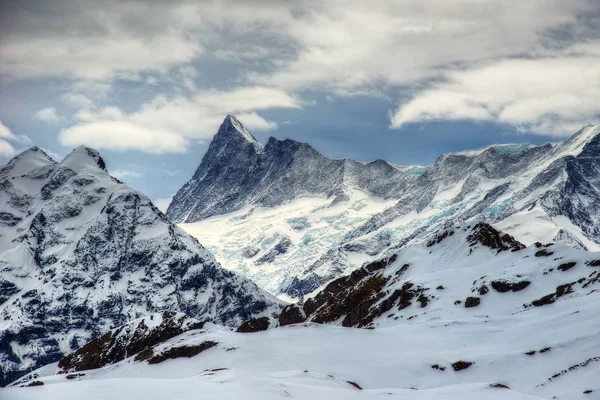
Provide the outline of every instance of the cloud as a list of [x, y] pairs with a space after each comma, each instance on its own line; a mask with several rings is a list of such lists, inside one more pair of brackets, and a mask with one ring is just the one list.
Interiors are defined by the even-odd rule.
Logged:
[[407, 102], [400, 106], [392, 118], [391, 127], [398, 128], [405, 124], [433, 120], [457, 120], [464, 119], [495, 122], [512, 125], [524, 131], [545, 135], [566, 136], [574, 132], [586, 123], [593, 122], [600, 117], [600, 108], [596, 100], [600, 95], [600, 71], [597, 66], [600, 62], [600, 42], [563, 50], [562, 54], [548, 57], [511, 59], [494, 62], [482, 66], [446, 73], [444, 81], [434, 83], [417, 93]]
[[101, 120], [122, 120], [124, 117], [123, 112], [118, 108], [113, 106], [105, 107], [98, 111], [87, 109], [81, 109], [74, 115], [74, 119], [87, 122]]
[[124, 151], [129, 150], [138, 150], [149, 153], [181, 153], [185, 151], [189, 143], [183, 136], [167, 131], [161, 131], [160, 129], [143, 127], [126, 120], [113, 121], [107, 120], [97, 120], [88, 122], [62, 130], [58, 137], [62, 145], [72, 147], [86, 145], [94, 148]]
[[110, 171], [110, 175], [111, 175], [121, 180], [125, 180], [129, 178], [140, 178], [144, 175], [143, 174], [137, 171], [124, 169], [116, 169], [118, 170], [114, 170]]
[[54, 2], [34, 2], [28, 7], [18, 7], [9, 14], [11, 19], [0, 19], [0, 55], [0, 74], [17, 79], [45, 76], [61, 76], [77, 80], [105, 81], [116, 79], [139, 80], [141, 73], [164, 73], [173, 68], [189, 68], [191, 63], [202, 57], [235, 62], [253, 63], [248, 75], [254, 83], [274, 85], [289, 90], [314, 87], [346, 90], [380, 83], [401, 84], [436, 75], [439, 66], [455, 63], [473, 62], [535, 50], [541, 44], [545, 31], [577, 24], [577, 17], [593, 9], [594, 1], [531, 0], [517, 3], [510, 0], [467, 0], [441, 3], [436, 0], [375, 0], [367, 2], [334, 0], [320, 1], [307, 0], [294, 2], [225, 0], [217, 2], [155, 1], [149, 2], [108, 0], [101, 3], [90, 1], [59, 0]]
[[17, 135], [12, 132], [1, 120], [0, 123], [0, 157], [11, 157], [17, 154], [13, 144], [26, 145], [31, 144], [31, 140], [27, 136], [23, 135]]
[[0, 74], [13, 79], [33, 78], [47, 76], [62, 76], [72, 79], [103, 81], [115, 79], [135, 79], [138, 73], [145, 71], [165, 72], [170, 68], [190, 61], [202, 53], [201, 44], [189, 30], [198, 24], [191, 18], [179, 18], [190, 8], [183, 3], [172, 3], [125, 1], [108, 1], [100, 3], [89, 1], [56, 1], [51, 4], [46, 2], [33, 2], [26, 7], [16, 8], [9, 13], [4, 9], [5, 15], [10, 15], [11, 20], [4, 16], [0, 21], [5, 27], [3, 31], [4, 38], [0, 43]]
[[281, 90], [263, 87], [245, 87], [228, 91], [209, 90], [198, 92], [192, 97], [182, 97], [168, 98], [160, 95], [150, 102], [142, 105], [138, 111], [128, 114], [116, 107], [108, 107], [98, 110], [80, 110], [74, 117], [81, 123], [61, 131], [59, 138], [64, 146], [75, 146], [83, 144], [97, 148], [120, 150], [138, 150], [149, 153], [178, 153], [186, 151], [192, 141], [211, 139], [227, 113], [235, 113], [249, 129], [267, 131], [277, 128], [276, 123], [260, 116], [256, 111], [274, 108], [300, 108], [300, 101]]
[[173, 197], [167, 197], [165, 198], [158, 198], [154, 200], [153, 201], [153, 202], [159, 210], [161, 210], [165, 214], [169, 206], [172, 201]]
[[90, 109], [95, 108], [95, 104], [89, 97], [82, 93], [70, 92], [63, 95], [63, 99], [69, 106], [82, 109]]
[[291, 90], [320, 88], [343, 93], [363, 91], [370, 86], [393, 86], [410, 85], [423, 80], [439, 77], [441, 71], [464, 65], [538, 51], [549, 30], [576, 24], [578, 14], [593, 8], [591, 1], [569, 2], [558, 0], [533, 0], [525, 2], [481, 0], [470, 0], [451, 2], [405, 0], [391, 1], [375, 0], [367, 2], [328, 1], [298, 14], [286, 23], [282, 30], [296, 46], [297, 50], [294, 54], [278, 61], [275, 68], [268, 72], [249, 72], [249, 79], [260, 84], [269, 84]]
[[4, 140], [0, 140], [0, 156], [3, 157], [10, 157], [15, 156], [16, 152], [14, 148], [11, 144]]
[[199, 74], [197, 70], [193, 66], [187, 65], [179, 68], [179, 72], [180, 76], [183, 86], [191, 92], [197, 91], [197, 87], [195, 81]]
[[[419, 0], [327, 1], [225, 0], [215, 2], [111, 0], [100, 2], [89, 0], [30, 1], [27, 7], [12, 5], [10, 10], [0, 10], [0, 78], [11, 80], [57, 77], [69, 83], [61, 98], [68, 105], [80, 110], [75, 117], [77, 124], [59, 133], [62, 144], [79, 144], [86, 140], [97, 147], [160, 153], [185, 151], [193, 141], [209, 139], [226, 112], [236, 112], [251, 129], [273, 130], [277, 125], [257, 112], [269, 108], [299, 106], [294, 97], [319, 91], [331, 95], [395, 96], [402, 105], [393, 116], [392, 126], [432, 119], [468, 119], [497, 121], [540, 133], [558, 133], [596, 115], [593, 99], [598, 84], [586, 63], [597, 58], [591, 44], [599, 37], [597, 0], [566, 1], [562, 0], [465, 0], [457, 1]], [[571, 79], [582, 89], [577, 73], [578, 62], [591, 80], [581, 100], [569, 87]], [[523, 98], [516, 78], [502, 74], [521, 74], [535, 81]], [[547, 78], [562, 80], [563, 84], [551, 82], [546, 90], [536, 77], [535, 68], [548, 68]], [[471, 78], [483, 81], [482, 87], [502, 92], [498, 99], [466, 82]], [[142, 106], [136, 111], [135, 102], [117, 103], [124, 91]], [[156, 96], [168, 86], [170, 95]], [[225, 89], [235, 85], [245, 89]], [[560, 90], [550, 96], [550, 88]]]
[[48, 107], [41, 109], [35, 114], [35, 118], [41, 121], [51, 123], [55, 123], [59, 122], [61, 118], [57, 115], [57, 111], [55, 107]]
[[2, 123], [2, 121], [0, 121], [0, 139], [3, 139], [16, 140], [16, 135], [13, 134], [11, 130]]
[[13, 146], [9, 142], [9, 140], [18, 140], [17, 136], [13, 134], [9, 128], [7, 127], [0, 120], [0, 157], [6, 157], [15, 156], [16, 152]]

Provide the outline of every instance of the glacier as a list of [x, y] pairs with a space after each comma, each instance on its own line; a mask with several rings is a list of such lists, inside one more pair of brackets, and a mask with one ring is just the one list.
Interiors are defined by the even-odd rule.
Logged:
[[395, 249], [422, 241], [445, 224], [469, 221], [484, 221], [512, 235], [527, 245], [537, 242], [557, 242], [592, 251], [600, 248], [600, 126], [588, 125], [563, 142], [538, 146], [527, 144], [495, 145], [476, 150], [443, 154], [430, 166], [397, 166], [382, 160], [365, 163], [347, 159], [328, 159], [306, 143], [270, 138], [265, 146], [261, 145], [234, 116], [229, 115], [225, 119], [193, 177], [175, 196], [166, 215], [208, 247], [224, 267], [243, 274], [282, 299], [297, 299], [312, 292], [327, 282]]

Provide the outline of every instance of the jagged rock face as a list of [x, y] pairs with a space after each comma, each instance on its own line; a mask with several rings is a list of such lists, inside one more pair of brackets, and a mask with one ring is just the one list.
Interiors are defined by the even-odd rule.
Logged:
[[0, 227], [0, 284], [3, 290], [0, 296], [0, 366], [2, 373], [0, 384], [10, 381], [27, 369], [56, 361], [92, 338], [135, 318], [164, 310], [181, 311], [202, 321], [211, 321], [236, 326], [244, 320], [277, 310], [277, 302], [251, 282], [220, 267], [211, 254], [202, 247], [198, 241], [174, 225], [143, 195], [108, 175], [103, 160], [96, 151], [81, 146], [58, 164], [37, 148], [30, 149], [9, 162], [0, 172], [0, 207], [3, 211]]
[[[428, 289], [407, 281], [398, 286], [398, 282], [410, 265], [406, 264], [390, 273], [389, 266], [396, 261], [397, 256], [393, 255], [392, 257], [368, 264], [354, 271], [349, 275], [335, 280], [326, 286], [317, 294], [306, 301], [303, 306], [303, 311], [309, 321], [319, 323], [330, 323], [341, 320], [341, 325], [347, 327], [366, 327], [383, 314], [394, 308], [400, 311], [410, 306], [413, 299], [417, 298], [422, 308], [427, 305], [428, 299], [425, 293]], [[285, 320], [286, 314], [282, 314]]]
[[[484, 222], [501, 230], [528, 246], [537, 241], [554, 242], [592, 251], [600, 250], [600, 159], [597, 151], [600, 143], [600, 126], [587, 126], [564, 142], [554, 145], [495, 145], [483, 149], [442, 155], [430, 167], [396, 167], [382, 161], [364, 164], [348, 160], [328, 160], [307, 145], [295, 142], [271, 139], [263, 149], [244, 131], [226, 120], [213, 142], [194, 178], [180, 191], [167, 215], [177, 221], [200, 221], [194, 224], [182, 224], [182, 228], [202, 232], [203, 240], [214, 249], [217, 259], [227, 267], [245, 274], [273, 293], [284, 293], [296, 298], [309, 294], [324, 284], [354, 270], [356, 258], [362, 263], [379, 259], [404, 246], [430, 240], [430, 236], [448, 224]], [[245, 173], [223, 173], [233, 167], [225, 158], [235, 159]], [[247, 150], [225, 157], [231, 147], [227, 138]], [[228, 186], [224, 195], [221, 183], [235, 177], [234, 187]], [[307, 199], [319, 199], [319, 205], [305, 206]], [[217, 232], [209, 238], [206, 230]], [[245, 154], [242, 161], [237, 159], [237, 154]]]
[[510, 250], [511, 251], [519, 251], [526, 247], [521, 243], [515, 240], [511, 235], [505, 234], [502, 235], [489, 224], [480, 222], [474, 226], [473, 231], [467, 238], [471, 246], [479, 243], [490, 248], [498, 251], [498, 252]]
[[399, 190], [413, 177], [380, 160], [365, 164], [350, 160], [334, 160], [326, 158], [307, 144], [289, 140], [278, 140], [272, 137], [263, 148], [234, 116], [229, 115], [220, 127], [193, 178], [178, 191], [167, 211], [167, 217], [176, 222], [193, 222], [216, 215], [228, 213], [250, 205], [266, 206], [271, 207], [284, 204], [296, 198], [306, 196], [336, 197], [344, 201], [347, 188], [359, 188], [370, 192], [376, 196], [386, 198]]
[[292, 305], [285, 306], [282, 310], [279, 316], [279, 322], [280, 326], [284, 326], [294, 324], [301, 323], [306, 321], [306, 317], [303, 309], [301, 305], [295, 304], [290, 304]]
[[550, 216], [565, 215], [590, 238], [600, 238], [600, 136], [597, 135], [585, 145], [581, 153], [574, 157], [567, 158], [563, 170], [566, 176], [564, 182], [557, 187], [557, 193], [549, 192], [541, 199], [542, 206]]
[[[487, 398], [494, 393], [491, 382], [505, 382], [532, 396], [550, 397], [557, 393], [567, 393], [567, 398], [575, 398], [597, 380], [597, 367], [588, 353], [600, 343], [597, 332], [600, 321], [595, 305], [600, 283], [600, 255], [555, 244], [535, 245], [515, 251], [499, 249], [489, 245], [498, 242], [471, 238], [502, 238], [504, 234], [485, 224], [465, 224], [446, 227], [432, 235], [432, 240], [402, 248], [395, 255], [374, 263], [370, 261], [353, 273], [332, 282], [319, 292], [306, 297], [304, 304], [286, 306], [279, 316], [279, 326], [266, 317], [249, 320], [240, 331], [253, 332], [263, 329], [272, 330], [254, 334], [240, 333], [208, 324], [201, 330], [192, 330], [167, 340], [158, 335], [157, 343], [138, 351], [134, 338], [148, 338], [156, 329], [150, 324], [163, 325], [157, 321], [136, 322], [107, 336], [106, 346], [95, 346], [99, 355], [115, 353], [112, 343], [125, 343], [115, 349], [131, 349], [127, 359], [94, 371], [57, 375], [54, 364], [31, 373], [13, 386], [45, 385], [48, 394], [61, 394], [72, 379], [79, 388], [89, 379], [96, 389], [104, 377], [116, 386], [115, 376], [133, 378], [131, 385], [143, 378], [177, 378], [173, 383], [179, 391], [183, 379], [192, 379], [188, 397], [193, 397], [203, 380], [203, 388], [214, 388], [215, 397], [224, 392], [224, 383], [238, 376], [244, 378], [233, 385], [263, 386], [269, 376], [278, 376], [267, 386], [297, 388], [300, 377], [309, 375], [308, 386], [316, 377], [319, 388], [323, 386], [323, 377], [331, 373], [344, 379], [332, 382], [337, 388], [352, 378], [374, 391], [389, 390], [399, 380], [397, 354], [406, 354], [408, 377], [401, 376], [399, 396], [416, 392], [405, 389], [415, 381], [425, 394], [432, 380], [439, 376], [445, 385], [464, 385], [468, 381], [487, 382], [481, 394], [469, 391], [462, 397]], [[317, 326], [317, 322], [330, 325], [358, 326], [377, 329], [373, 332]], [[362, 365], [370, 360], [375, 361], [354, 375], [348, 375], [347, 365]], [[256, 381], [256, 385], [247, 385], [248, 378], [264, 372]], [[554, 253], [549, 257], [535, 257], [541, 249]], [[290, 375], [289, 371], [295, 371], [290, 382], [282, 382], [278, 377]], [[332, 398], [329, 387], [325, 394], [317, 393], [316, 398]], [[537, 376], [522, 376], [524, 370], [536, 370]], [[174, 358], [179, 362], [168, 362], [158, 367], [153, 365]], [[358, 392], [341, 393], [336, 397], [352, 396]], [[154, 379], [142, 379], [144, 388]], [[256, 397], [271, 397], [273, 390]], [[499, 367], [491, 371], [480, 366], [493, 366]], [[550, 381], [565, 382], [563, 388]], [[436, 389], [431, 395], [435, 397], [440, 391]], [[290, 327], [286, 321], [300, 326]], [[540, 385], [548, 385], [534, 393]], [[285, 362], [271, 369], [274, 363]], [[497, 388], [505, 384], [492, 383]]]
[[554, 243], [566, 245], [573, 248], [584, 250], [588, 250], [587, 248], [577, 237], [567, 230], [561, 228], [556, 234], [553, 239]]
[[237, 332], [244, 333], [251, 333], [256, 332], [263, 331], [268, 329], [270, 325], [270, 321], [268, 317], [262, 317], [260, 318], [252, 319], [244, 322], [238, 327]]
[[509, 182], [498, 185], [486, 192], [483, 198], [468, 210], [459, 214], [462, 219], [477, 218], [509, 189], [511, 177], [518, 175], [536, 163], [541, 161], [552, 152], [552, 146], [547, 145], [525, 149], [515, 153], [498, 150], [492, 146], [479, 153], [459, 153], [443, 155], [408, 187], [406, 191], [398, 194], [398, 203], [372, 219], [361, 228], [359, 234], [367, 234], [375, 231], [396, 219], [414, 211], [420, 212], [430, 205], [440, 191], [462, 183], [459, 194], [451, 200], [451, 204], [459, 204], [467, 197], [475, 192], [482, 181], [495, 181], [508, 179]]

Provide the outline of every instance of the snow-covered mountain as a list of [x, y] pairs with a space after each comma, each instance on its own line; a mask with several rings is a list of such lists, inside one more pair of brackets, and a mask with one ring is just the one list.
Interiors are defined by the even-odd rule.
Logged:
[[164, 310], [184, 312], [201, 321], [209, 321], [236, 326], [250, 317], [274, 313], [280, 308], [277, 301], [250, 281], [220, 267], [211, 254], [195, 239], [174, 225], [142, 194], [130, 188], [107, 173], [102, 159], [97, 151], [81, 146], [58, 163], [38, 148], [32, 148], [17, 156], [0, 170], [0, 386], [36, 367], [55, 361], [98, 335], [135, 318]]
[[294, 199], [304, 197], [317, 197], [332, 198], [334, 202], [347, 200], [351, 190], [361, 190], [377, 197], [388, 198], [405, 189], [411, 175], [402, 172], [385, 161], [379, 160], [369, 163], [362, 163], [347, 159], [329, 159], [320, 154], [309, 145], [291, 140], [278, 140], [271, 137], [264, 148], [233, 115], [228, 115], [220, 127], [193, 178], [178, 191], [165, 214], [176, 223], [195, 222], [212, 216], [225, 214], [249, 206], [273, 207], [288, 203]]
[[527, 247], [509, 235], [498, 231], [488, 224], [480, 222], [473, 225], [449, 226], [429, 237], [427, 241], [403, 248], [384, 259], [367, 263], [350, 274], [334, 280], [304, 301], [301, 311], [306, 321], [338, 324], [349, 327], [385, 327], [389, 321], [422, 317], [448, 320], [462, 316], [472, 308], [488, 316], [504, 316], [530, 313], [530, 310], [570, 299], [591, 297], [588, 301], [597, 297], [600, 287], [600, 253], [576, 249], [564, 245], [536, 243]]
[[244, 274], [272, 293], [297, 297], [310, 293], [328, 281], [348, 272], [364, 262], [377, 259], [397, 248], [422, 241], [445, 224], [466, 221], [485, 221], [510, 234], [527, 245], [537, 242], [554, 242], [589, 250], [600, 250], [600, 126], [587, 126], [562, 143], [539, 146], [525, 145], [496, 145], [477, 150], [442, 155], [430, 167], [398, 167], [383, 161], [362, 163], [346, 159], [332, 160], [320, 154], [307, 144], [271, 138], [263, 148], [235, 117], [227, 116], [194, 176], [176, 195], [167, 212], [169, 217], [207, 246], [225, 267]]
[[485, 223], [447, 226], [431, 235], [423, 243], [407, 246], [376, 262], [370, 262], [306, 298], [303, 305], [287, 306], [279, 317], [279, 327], [256, 333], [238, 333], [209, 323], [201, 327], [182, 314], [159, 315], [132, 322], [96, 340], [57, 363], [41, 368], [18, 381], [5, 392], [14, 399], [72, 399], [131, 398], [158, 399], [174, 397], [274, 399], [284, 397], [304, 399], [366, 399], [395, 398], [422, 400], [439, 399], [594, 399], [600, 391], [598, 379], [600, 372], [600, 316], [596, 302], [600, 300], [600, 254], [557, 244], [534, 244], [528, 247]]

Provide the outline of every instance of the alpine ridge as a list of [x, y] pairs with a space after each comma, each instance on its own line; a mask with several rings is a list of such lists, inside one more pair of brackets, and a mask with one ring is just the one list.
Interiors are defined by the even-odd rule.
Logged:
[[18, 155], [0, 170], [0, 350], [0, 385], [4, 385], [30, 370], [55, 361], [93, 338], [133, 319], [162, 311], [183, 312], [203, 322], [209, 321], [234, 326], [253, 316], [269, 315], [279, 310], [279, 302], [248, 280], [220, 267], [211, 254], [195, 239], [170, 222], [146, 196], [130, 188], [107, 173], [104, 161], [94, 149], [78, 147], [61, 162], [56, 162], [40, 149], [34, 147]]
[[410, 175], [403, 173], [383, 160], [366, 163], [345, 159], [334, 160], [326, 158], [307, 144], [287, 139], [279, 140], [271, 137], [263, 148], [234, 116], [228, 115], [218, 130], [192, 179], [178, 191], [165, 214], [175, 223], [194, 222], [213, 216], [235, 211], [249, 205], [273, 207], [287, 203], [296, 198], [315, 196], [334, 199], [339, 202], [348, 199], [348, 192], [352, 189], [364, 190], [378, 197], [386, 198], [403, 189]]
[[234, 117], [228, 116], [218, 131], [194, 176], [175, 196], [166, 215], [208, 246], [225, 267], [243, 273], [273, 293], [297, 298], [311, 292], [330, 280], [349, 272], [356, 264], [375, 259], [404, 246], [422, 241], [445, 224], [469, 221], [484, 221], [512, 235], [525, 244], [555, 242], [590, 250], [600, 250], [600, 126], [587, 125], [562, 143], [537, 146], [525, 144], [492, 145], [482, 149], [440, 155], [434, 164], [426, 167], [400, 167], [381, 160], [366, 163], [345, 159], [330, 159], [320, 154], [308, 144], [271, 138], [263, 148]]

